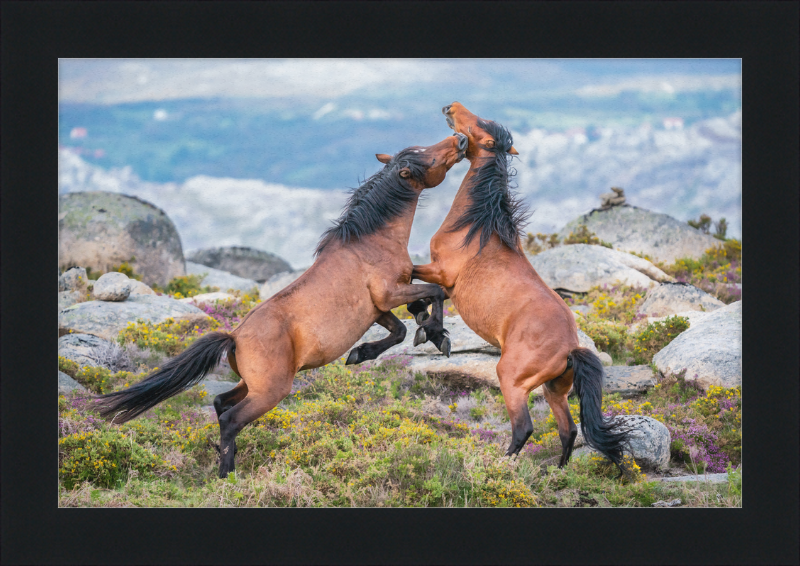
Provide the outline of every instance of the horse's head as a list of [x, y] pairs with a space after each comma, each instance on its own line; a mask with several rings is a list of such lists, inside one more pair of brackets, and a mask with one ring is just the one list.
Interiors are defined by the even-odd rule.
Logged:
[[420, 146], [413, 146], [405, 149], [392, 156], [385, 154], [375, 154], [378, 160], [387, 165], [390, 174], [398, 176], [399, 182], [403, 183], [418, 191], [439, 185], [444, 179], [450, 168], [464, 158], [468, 143], [467, 136], [457, 133], [436, 144], [428, 147]]
[[511, 145], [512, 141], [510, 135], [506, 129], [491, 121], [482, 119], [473, 114], [457, 101], [441, 109], [445, 116], [448, 126], [457, 132], [467, 136], [469, 144], [466, 154], [467, 158], [482, 157], [499, 151], [513, 155], [518, 155], [517, 150]]

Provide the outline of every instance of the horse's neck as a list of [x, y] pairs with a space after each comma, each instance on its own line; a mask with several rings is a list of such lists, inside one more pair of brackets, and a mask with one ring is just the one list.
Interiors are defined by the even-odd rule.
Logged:
[[415, 191], [415, 196], [406, 210], [404, 214], [386, 223], [378, 232], [383, 236], [390, 240], [399, 244], [405, 249], [407, 249], [416, 208], [421, 193]]
[[453, 225], [462, 215], [472, 203], [472, 197], [470, 193], [470, 187], [477, 172], [478, 164], [479, 160], [470, 160], [470, 168], [464, 178], [459, 188], [444, 222], [445, 225]]

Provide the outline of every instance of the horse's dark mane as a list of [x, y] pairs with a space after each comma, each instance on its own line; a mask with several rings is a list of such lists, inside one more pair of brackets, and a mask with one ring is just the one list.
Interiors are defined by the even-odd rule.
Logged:
[[352, 191], [341, 216], [335, 221], [333, 226], [324, 232], [315, 251], [315, 257], [333, 240], [338, 240], [346, 243], [350, 241], [375, 232], [391, 220], [402, 215], [415, 200], [417, 193], [406, 181], [399, 176], [399, 171], [405, 167], [409, 168], [413, 179], [421, 180], [424, 176], [427, 168], [423, 152], [419, 152], [411, 147], [398, 153], [380, 171], [373, 175]]
[[469, 191], [472, 202], [449, 231], [454, 232], [469, 226], [469, 230], [461, 246], [467, 247], [475, 236], [480, 232], [480, 244], [479, 253], [488, 242], [492, 234], [496, 233], [504, 244], [517, 252], [519, 237], [530, 213], [528, 208], [510, 188], [509, 180], [516, 172], [508, 167], [512, 156], [507, 152], [512, 146], [513, 140], [509, 131], [501, 125], [491, 121], [478, 119], [478, 126], [494, 137], [495, 145], [490, 151], [494, 153], [478, 167]]

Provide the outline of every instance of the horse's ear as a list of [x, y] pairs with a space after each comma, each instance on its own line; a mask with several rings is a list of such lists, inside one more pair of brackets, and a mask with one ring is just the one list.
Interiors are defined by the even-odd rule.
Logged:
[[514, 155], [518, 155], [518, 151], [512, 146], [508, 151], [509, 154]]
[[381, 162], [385, 164], [388, 164], [392, 157], [390, 155], [384, 154], [376, 154], [376, 158]]

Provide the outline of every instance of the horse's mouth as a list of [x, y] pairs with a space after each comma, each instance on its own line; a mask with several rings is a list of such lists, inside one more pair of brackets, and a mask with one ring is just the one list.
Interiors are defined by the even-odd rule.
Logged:
[[455, 124], [453, 118], [447, 115], [445, 115], [446, 120], [447, 124], [451, 129], [455, 130]]

